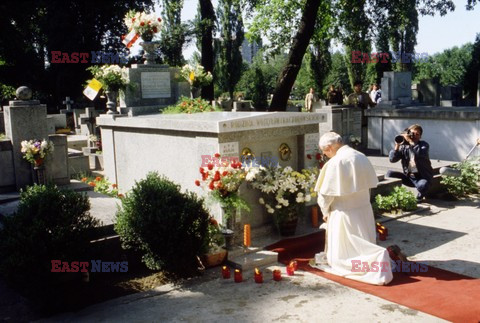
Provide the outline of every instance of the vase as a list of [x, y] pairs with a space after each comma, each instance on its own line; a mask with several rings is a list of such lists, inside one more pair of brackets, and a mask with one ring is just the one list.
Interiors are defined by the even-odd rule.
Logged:
[[225, 226], [221, 231], [224, 237], [225, 241], [225, 249], [228, 250], [232, 250], [234, 243], [234, 232], [235, 220], [236, 212], [235, 208], [231, 207], [222, 207], [223, 213], [223, 221], [221, 222], [225, 223]]
[[111, 115], [114, 114], [118, 114], [118, 111], [116, 111], [116, 105], [118, 93], [118, 91], [110, 90], [109, 90], [105, 92], [105, 93], [107, 97], [107, 110], [108, 108], [107, 114]]
[[191, 99], [197, 98], [200, 97], [201, 91], [201, 87], [191, 87], [190, 91], [190, 95]]
[[42, 163], [42, 165], [36, 166], [33, 167], [33, 180], [34, 184], [41, 185], [46, 185], [46, 181], [45, 168]]
[[160, 46], [160, 42], [156, 41], [143, 41], [145, 42], [140, 42], [140, 46], [142, 46], [144, 53], [143, 58], [145, 59], [144, 64], [145, 65], [155, 65], [156, 63], [155, 61], [158, 55], [157, 55], [156, 51], [159, 46]]
[[35, 166], [38, 167], [42, 166], [44, 162], [44, 159], [42, 158], [37, 158], [39, 159], [35, 159]]
[[298, 222], [298, 209], [296, 205], [292, 207], [285, 208], [277, 211], [278, 212], [275, 217], [275, 222], [278, 230], [281, 236], [290, 236], [295, 235], [296, 229]]

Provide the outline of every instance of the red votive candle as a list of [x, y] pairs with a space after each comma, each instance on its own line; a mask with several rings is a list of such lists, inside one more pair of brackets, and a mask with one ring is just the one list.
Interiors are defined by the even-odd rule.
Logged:
[[381, 241], [385, 241], [387, 237], [386, 233], [382, 230], [378, 230], [379, 236], [379, 240]]
[[235, 269], [234, 274], [234, 279], [235, 283], [239, 283], [243, 281], [242, 273], [239, 269]]
[[277, 269], [275, 270], [273, 270], [273, 280], [276, 281], [280, 281], [282, 280], [281, 271]]
[[225, 266], [223, 266], [222, 269], [222, 277], [225, 279], [229, 279], [231, 276], [229, 267]]
[[263, 275], [261, 271], [257, 268], [255, 268], [254, 275], [254, 279], [255, 283], [263, 283]]

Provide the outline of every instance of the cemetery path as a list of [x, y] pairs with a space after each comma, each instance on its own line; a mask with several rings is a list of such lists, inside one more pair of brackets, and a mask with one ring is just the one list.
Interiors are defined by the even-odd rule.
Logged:
[[[249, 272], [244, 273], [244, 282], [236, 284], [231, 280], [222, 280], [218, 267], [206, 271], [204, 276], [190, 280], [181, 285], [164, 285], [149, 291], [127, 296], [92, 306], [75, 313], [67, 313], [47, 319], [50, 321], [142, 321], [249, 322], [293, 321], [302, 322], [355, 320], [361, 322], [381, 321], [386, 322], [400, 321], [405, 322], [439, 322], [444, 320], [347, 287], [308, 272], [298, 271], [291, 277], [284, 276], [282, 282], [274, 282], [266, 275], [264, 284], [255, 284]], [[379, 243], [384, 246], [398, 244], [411, 260], [425, 262], [429, 265], [480, 279], [480, 255], [476, 250], [480, 233], [479, 216], [480, 218], [479, 199], [478, 195], [474, 200], [450, 202], [437, 200], [428, 200], [430, 210], [386, 222], [389, 230], [389, 238]], [[280, 264], [262, 269], [266, 273], [275, 268], [280, 268], [285, 274], [285, 267]]]

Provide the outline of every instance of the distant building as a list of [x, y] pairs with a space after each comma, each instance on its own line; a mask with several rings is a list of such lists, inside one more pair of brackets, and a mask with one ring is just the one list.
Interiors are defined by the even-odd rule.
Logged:
[[251, 43], [245, 38], [242, 44], [241, 49], [242, 56], [243, 60], [249, 64], [251, 64], [258, 51], [262, 48], [262, 41], [260, 40], [259, 42]]

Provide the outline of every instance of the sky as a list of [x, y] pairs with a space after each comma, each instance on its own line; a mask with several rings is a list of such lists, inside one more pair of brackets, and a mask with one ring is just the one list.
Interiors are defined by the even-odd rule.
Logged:
[[[417, 35], [417, 44], [415, 48], [416, 53], [425, 53], [432, 55], [441, 52], [446, 49], [456, 46], [461, 46], [469, 42], [473, 43], [477, 33], [480, 33], [480, 4], [478, 4], [473, 11], [468, 11], [464, 8], [468, 0], [453, 0], [456, 7], [455, 11], [448, 14], [442, 17], [438, 14], [434, 17], [428, 16], [419, 16], [419, 31]], [[184, 0], [184, 7], [182, 11], [182, 21], [190, 20], [194, 18], [197, 12], [197, 8], [198, 0]], [[184, 57], [189, 60], [196, 49], [193, 43], [189, 48], [184, 49]], [[213, 0], [214, 7], [218, 1]], [[156, 9], [157, 14], [160, 15], [160, 10]]]

